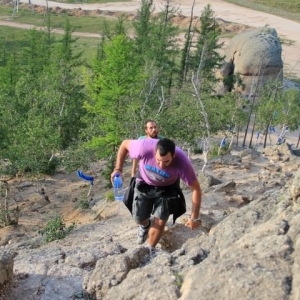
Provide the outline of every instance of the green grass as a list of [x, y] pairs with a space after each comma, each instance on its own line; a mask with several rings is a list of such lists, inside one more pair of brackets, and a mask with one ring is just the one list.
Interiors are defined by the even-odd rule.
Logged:
[[299, 0], [287, 0], [283, 1], [279, 0], [225, 0], [228, 2], [236, 4], [242, 6], [250, 8], [256, 10], [263, 11], [271, 14], [280, 16], [284, 18], [291, 19], [296, 21], [300, 21], [300, 4]]
[[[91, 58], [95, 56], [96, 54], [99, 41], [99, 39], [95, 38], [82, 37], [78, 37], [78, 39], [76, 43], [75, 49], [79, 51], [83, 50], [83, 58], [86, 62], [90, 63], [91, 62]], [[24, 43], [25, 45], [24, 36], [24, 31], [25, 30], [16, 28], [4, 26], [0, 26], [0, 36], [1, 38], [5, 38], [7, 40], [15, 40], [21, 47]], [[62, 34], [53, 34], [57, 39], [61, 38]]]
[[[99, 34], [99, 38], [91, 37], [78, 37], [73, 33], [73, 37], [78, 39], [76, 43], [76, 48], [78, 51], [83, 50], [83, 58], [89, 63], [96, 54], [97, 48], [100, 38], [100, 34], [105, 22], [112, 28], [116, 25], [118, 19], [104, 16], [70, 16], [66, 14], [57, 15], [51, 14], [51, 28], [63, 29], [67, 18], [68, 18], [70, 23], [74, 28], [74, 32], [82, 32]], [[29, 9], [20, 8], [18, 14], [13, 18], [12, 22], [30, 24], [39, 27], [43, 27], [45, 24], [45, 17], [43, 13], [34, 13]], [[7, 26], [0, 26], [0, 37], [3, 37], [8, 40], [14, 40], [19, 42], [21, 47], [24, 42], [24, 29], [15, 28]], [[12, 13], [12, 7], [0, 4], [0, 18], [3, 20], [11, 19]], [[125, 22], [125, 27], [129, 29], [133, 27], [130, 22]], [[60, 39], [62, 35], [53, 33], [56, 38]]]
[[299, 14], [300, 12], [300, 4], [299, 0], [292, 0], [286, 1], [288, 0], [283, 1], [273, 0], [247, 0], [247, 2], [251, 3], [255, 3], [260, 4], [278, 9], [284, 11], [290, 12], [291, 13], [295, 13]]
[[0, 36], [8, 40], [13, 40], [13, 39], [17, 40], [21, 40], [24, 36], [24, 30], [16, 28], [5, 26], [0, 26]]
[[[51, 27], [59, 29], [63, 28], [67, 17], [77, 33], [78, 32], [100, 33], [103, 27], [104, 21], [112, 27], [116, 25], [117, 21], [117, 18], [112, 18], [108, 16], [101, 15], [93, 16], [72, 16], [67, 13], [63, 13], [58, 15], [51, 13]], [[19, 23], [31, 24], [35, 26], [45, 26], [45, 18], [44, 13], [33, 12], [28, 8], [19, 8], [19, 12], [12, 19], [12, 7], [10, 7], [0, 4], [0, 19], [4, 20], [9, 18], [11, 21]], [[132, 28], [131, 22], [125, 22], [124, 24], [127, 29]]]
[[[82, 16], [78, 17], [74, 16], [69, 16], [67, 14], [63, 14], [59, 15], [51, 15], [52, 28], [63, 29], [67, 17], [68, 18], [72, 27], [74, 27], [75, 31], [77, 32], [100, 33], [103, 27], [105, 21], [111, 25], [109, 26], [113, 26], [117, 23], [117, 19], [106, 19], [105, 17], [95, 16], [96, 17], [88, 16]], [[36, 14], [34, 15], [25, 15], [14, 18], [14, 22], [30, 24], [37, 26], [45, 26], [45, 20], [43, 16]]]
[[[108, 3], [119, 2], [121, 1], [119, 0], [68, 0], [60, 1], [52, 0], [55, 2], [59, 2], [72, 3], [76, 4], [81, 3], [100, 3], [98, 4], [104, 3]], [[123, 0], [121, 2], [132, 2], [129, 0]]]

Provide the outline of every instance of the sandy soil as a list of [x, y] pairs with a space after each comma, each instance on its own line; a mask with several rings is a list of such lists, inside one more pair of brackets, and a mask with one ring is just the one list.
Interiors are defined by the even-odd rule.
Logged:
[[[276, 29], [280, 37], [294, 43], [291, 45], [283, 45], [283, 57], [286, 75], [290, 73], [300, 77], [300, 56], [299, 52], [300, 42], [300, 23], [265, 13], [234, 5], [221, 0], [195, 0], [194, 15], [199, 16], [207, 4], [210, 4], [215, 13], [216, 17], [224, 19], [225, 21], [239, 23], [255, 27], [269, 26]], [[48, 7], [57, 7], [57, 6], [68, 9], [79, 8], [85, 10], [94, 10], [96, 9], [108, 11], [113, 11], [136, 12], [140, 5], [140, 0], [134, 0], [130, 2], [123, 2], [100, 4], [71, 4], [48, 1]], [[178, 5], [180, 10], [183, 15], [190, 16], [193, 0], [173, 0], [172, 2], [174, 6]], [[154, 0], [155, 8], [158, 12], [162, 9], [164, 1]], [[38, 5], [46, 5], [46, 0], [32, 0], [31, 3]], [[7, 25], [7, 22], [1, 21], [0, 25]], [[20, 0], [20, 2], [28, 3], [28, 1]]]

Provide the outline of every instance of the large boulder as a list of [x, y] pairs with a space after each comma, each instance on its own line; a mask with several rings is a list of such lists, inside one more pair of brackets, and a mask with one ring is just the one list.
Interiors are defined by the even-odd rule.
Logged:
[[[235, 85], [235, 89], [250, 97], [255, 89], [257, 83], [262, 84], [276, 80], [282, 80], [283, 76], [282, 69], [283, 69], [282, 52], [282, 48], [275, 29], [267, 27], [262, 28], [248, 29], [237, 35], [231, 40], [225, 52], [225, 61], [221, 70], [218, 71], [217, 76], [222, 79], [223, 79], [230, 75], [239, 73], [244, 84], [244, 88]], [[218, 94], [223, 94], [232, 88], [222, 83], [217, 89]]]

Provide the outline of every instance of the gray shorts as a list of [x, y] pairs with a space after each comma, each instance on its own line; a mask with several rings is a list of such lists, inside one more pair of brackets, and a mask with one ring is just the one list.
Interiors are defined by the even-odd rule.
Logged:
[[137, 182], [135, 188], [134, 192], [134, 196], [132, 208], [132, 214], [135, 222], [139, 223], [145, 220], [150, 218], [152, 215], [160, 220], [167, 221], [170, 215], [169, 210], [164, 199], [161, 195], [162, 191], [156, 187], [144, 186], [141, 183]]

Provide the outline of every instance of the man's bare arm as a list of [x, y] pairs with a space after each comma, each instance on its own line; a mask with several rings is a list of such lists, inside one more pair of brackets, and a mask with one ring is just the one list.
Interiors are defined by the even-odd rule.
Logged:
[[129, 150], [130, 140], [124, 140], [121, 144], [118, 151], [116, 161], [115, 168], [113, 172], [111, 174], [111, 180], [113, 183], [113, 179], [114, 177], [117, 173], [122, 174], [124, 162]]
[[200, 222], [196, 222], [192, 221], [195, 220], [199, 218], [200, 206], [201, 208], [202, 195], [201, 188], [198, 179], [196, 179], [192, 184], [190, 187], [192, 190], [192, 205], [191, 218], [186, 222], [188, 223], [184, 224], [192, 229], [199, 227]]

